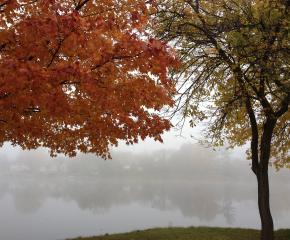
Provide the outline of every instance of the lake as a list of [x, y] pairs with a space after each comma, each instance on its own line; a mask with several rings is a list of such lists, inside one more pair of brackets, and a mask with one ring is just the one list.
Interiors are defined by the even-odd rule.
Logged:
[[[208, 180], [130, 179], [84, 178], [79, 177], [65, 178], [20, 178], [2, 177], [0, 183], [0, 239], [7, 240], [52, 240], [95, 235], [118, 233], [147, 228], [175, 226], [212, 226], [249, 228], [260, 229], [260, 221], [257, 204], [257, 184], [255, 180], [235, 181], [212, 181]], [[275, 229], [290, 227], [290, 186], [288, 182], [272, 181], [270, 186], [271, 200], [271, 207]]]

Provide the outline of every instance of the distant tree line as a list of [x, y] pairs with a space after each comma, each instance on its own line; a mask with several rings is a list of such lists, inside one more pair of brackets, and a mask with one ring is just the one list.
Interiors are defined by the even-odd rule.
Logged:
[[[219, 149], [205, 148], [193, 143], [188, 143], [182, 145], [178, 150], [166, 149], [161, 149], [149, 152], [149, 151], [134, 153], [127, 151], [111, 151], [113, 160], [105, 160], [93, 154], [87, 154], [79, 153], [76, 157], [72, 158], [61, 156], [54, 158], [50, 157], [48, 151], [44, 148], [31, 151], [21, 151], [15, 160], [9, 160], [3, 155], [0, 162], [0, 173], [10, 175], [24, 175], [31, 176], [35, 175], [46, 176], [83, 176], [116, 177], [124, 176], [147, 177], [193, 178], [202, 179], [239, 179], [252, 178], [249, 170], [250, 166], [248, 161], [239, 161], [237, 156], [233, 150], [228, 150], [224, 147]], [[270, 172], [274, 172], [274, 169], [270, 169]]]

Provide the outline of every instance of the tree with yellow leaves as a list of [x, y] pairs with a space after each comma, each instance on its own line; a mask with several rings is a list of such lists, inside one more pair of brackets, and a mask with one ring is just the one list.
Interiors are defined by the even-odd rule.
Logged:
[[252, 161], [252, 169], [257, 178], [258, 184], [258, 202], [262, 228], [261, 239], [273, 240], [273, 222], [270, 210], [269, 195], [268, 165], [273, 163], [277, 169], [284, 166], [290, 167], [289, 151], [290, 147], [290, 114], [289, 110], [290, 96], [290, 60], [290, 1], [274, 0], [213, 0], [209, 1], [199, 0], [167, 0], [161, 2], [155, 15], [159, 27], [155, 33], [159, 39], [168, 40], [178, 52], [182, 65], [180, 70], [172, 71], [172, 78], [179, 87], [176, 107], [172, 114], [180, 113], [183, 118], [189, 117], [192, 127], [199, 122], [207, 123], [205, 137], [211, 139], [214, 146], [222, 145], [225, 137], [231, 147], [244, 145], [247, 141], [251, 141], [251, 146], [248, 152], [249, 157]]

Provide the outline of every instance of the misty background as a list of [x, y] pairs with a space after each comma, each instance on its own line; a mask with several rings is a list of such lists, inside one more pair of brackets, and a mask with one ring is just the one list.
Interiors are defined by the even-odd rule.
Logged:
[[[0, 174], [3, 176], [14, 176], [31, 177], [36, 176], [41, 177], [68, 177], [73, 176], [114, 178], [119, 177], [156, 178], [185, 179], [237, 180], [250, 179], [255, 180], [255, 177], [251, 170], [250, 161], [245, 160], [245, 154], [239, 154], [234, 150], [227, 150], [226, 147], [221, 147], [214, 151], [212, 148], [208, 148], [202, 147], [195, 143], [190, 142], [182, 144], [178, 149], [169, 149], [163, 148], [156, 150], [144, 150], [141, 152], [132, 152], [128, 150], [119, 150], [116, 148], [111, 150], [112, 159], [105, 160], [93, 154], [89, 154], [79, 153], [75, 158], [69, 158], [63, 155], [53, 158], [50, 157], [48, 149], [44, 148], [28, 151], [19, 150], [16, 156], [11, 156], [5, 153], [0, 153]], [[275, 167], [269, 167], [270, 179], [278, 179], [282, 181], [289, 180], [290, 176], [286, 168], [276, 172]]]
[[[122, 177], [135, 176], [139, 178], [157, 178], [164, 177], [168, 178], [205, 179], [230, 179], [234, 180], [247, 179], [255, 180], [255, 176], [251, 170], [251, 161], [246, 160], [246, 150], [250, 144], [232, 149], [226, 150], [227, 145], [215, 149], [203, 147], [197, 144], [200, 128], [192, 128], [186, 123], [182, 131], [172, 130], [163, 134], [163, 143], [157, 142], [152, 139], [146, 137], [145, 141], [140, 140], [138, 144], [127, 146], [124, 142], [120, 141], [118, 147], [111, 147], [110, 151], [112, 158], [105, 160], [93, 154], [88, 154], [78, 153], [76, 157], [70, 158], [61, 154], [55, 158], [51, 158], [49, 154], [49, 149], [45, 148], [41, 148], [34, 150], [21, 150], [19, 146], [13, 147], [7, 142], [0, 149], [0, 175], [19, 176], [68, 177], [74, 175], [82, 176], [116, 177]], [[270, 179], [279, 179], [283, 181], [289, 180], [290, 176], [288, 169], [282, 169], [277, 173], [274, 167], [269, 168]]]
[[[64, 239], [69, 237], [88, 236], [117, 233], [157, 227], [186, 226], [211, 226], [252, 228], [261, 229], [257, 203], [257, 185], [255, 177], [251, 170], [250, 161], [246, 160], [245, 150], [247, 146], [226, 151], [226, 146], [215, 149], [202, 147], [197, 144], [198, 134], [189, 128], [185, 128], [180, 136], [180, 132], [174, 130], [163, 135], [164, 144], [148, 139], [132, 146], [127, 146], [121, 142], [118, 147], [111, 148], [112, 160], [105, 160], [92, 154], [80, 153], [72, 159], [62, 155], [52, 159], [49, 154], [49, 149], [44, 148], [28, 151], [6, 144], [0, 149], [0, 239], [13, 240], [17, 239], [42, 240]], [[290, 217], [290, 201], [289, 170], [285, 169], [276, 172], [274, 167], [269, 167], [271, 206], [275, 229], [289, 227]]]

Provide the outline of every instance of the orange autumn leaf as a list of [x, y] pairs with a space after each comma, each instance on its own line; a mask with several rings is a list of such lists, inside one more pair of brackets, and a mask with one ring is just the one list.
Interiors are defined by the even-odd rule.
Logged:
[[[51, 154], [62, 153], [74, 156], [77, 150], [84, 152], [91, 152], [104, 157], [110, 156], [108, 152], [109, 145], [117, 145], [119, 140], [124, 140], [131, 144], [136, 143], [138, 138], [144, 139], [148, 136], [161, 141], [161, 134], [172, 126], [170, 122], [154, 114], [150, 109], [160, 110], [165, 105], [173, 105], [172, 95], [175, 91], [174, 86], [168, 79], [166, 75], [169, 69], [179, 67], [179, 63], [173, 50], [164, 42], [149, 38], [145, 29], [152, 24], [147, 3], [142, 0], [138, 1], [86, 0], [76, 2], [72, 0], [38, 0], [34, 1], [22, 0], [9, 0], [0, 4], [0, 34], [0, 49], [1, 53], [0, 64], [0, 144], [7, 142], [29, 149], [33, 149], [42, 146], [51, 148]], [[156, 3], [152, 1], [152, 8]]]

